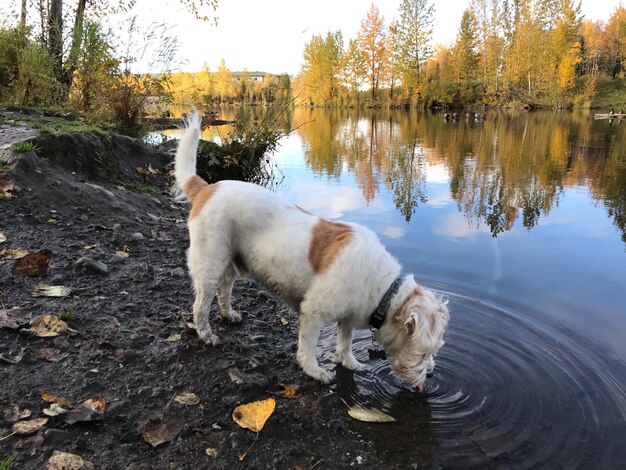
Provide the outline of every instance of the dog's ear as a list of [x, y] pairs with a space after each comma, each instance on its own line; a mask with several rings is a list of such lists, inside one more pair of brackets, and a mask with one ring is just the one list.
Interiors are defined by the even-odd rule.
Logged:
[[408, 335], [416, 339], [420, 343], [420, 348], [426, 352], [431, 351], [436, 348], [439, 342], [439, 331], [441, 327], [438, 317], [439, 312], [435, 312], [423, 309], [417, 309], [412, 312], [404, 325]]

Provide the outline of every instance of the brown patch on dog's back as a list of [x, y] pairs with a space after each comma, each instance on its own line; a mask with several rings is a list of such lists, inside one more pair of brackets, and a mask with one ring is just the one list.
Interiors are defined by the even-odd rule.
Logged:
[[345, 224], [320, 219], [318, 223], [313, 228], [311, 241], [309, 249], [309, 260], [313, 270], [317, 273], [321, 273], [327, 270], [333, 263], [342, 250], [353, 238], [353, 233], [351, 227]]
[[194, 219], [201, 211], [205, 205], [211, 198], [218, 188], [219, 183], [215, 183], [210, 185], [206, 183], [203, 179], [197, 176], [192, 176], [185, 185], [184, 190], [191, 201], [192, 207], [189, 216], [190, 221]]

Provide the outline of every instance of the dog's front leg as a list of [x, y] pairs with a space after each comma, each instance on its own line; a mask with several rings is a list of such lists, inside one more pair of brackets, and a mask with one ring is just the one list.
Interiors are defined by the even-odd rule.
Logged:
[[359, 362], [354, 356], [352, 351], [353, 329], [352, 325], [348, 320], [338, 321], [337, 334], [337, 346], [336, 353], [339, 360], [345, 368], [352, 370], [361, 370], [366, 366]]
[[334, 375], [320, 367], [317, 361], [316, 354], [316, 348], [322, 326], [322, 322], [317, 318], [313, 319], [313, 315], [308, 315], [301, 313], [300, 317], [298, 350], [297, 357], [300, 364], [305, 373], [317, 380], [325, 384], [329, 383], [334, 379]]

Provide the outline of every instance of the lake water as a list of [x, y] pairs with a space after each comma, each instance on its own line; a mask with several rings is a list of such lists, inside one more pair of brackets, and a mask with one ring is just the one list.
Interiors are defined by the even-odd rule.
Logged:
[[[444, 121], [441, 114], [411, 112], [296, 110], [291, 119], [292, 132], [274, 155], [276, 182], [275, 191], [294, 203], [323, 217], [360, 223], [372, 229], [417, 281], [444, 293], [450, 300], [451, 320], [433, 377], [427, 383], [427, 395], [417, 396], [392, 377], [387, 361], [367, 358], [372, 336], [365, 330], [355, 338], [356, 358], [368, 363], [369, 369], [355, 374], [339, 369], [337, 391], [349, 403], [383, 410], [397, 418], [397, 423], [367, 427], [383, 447], [399, 452], [398, 463], [433, 462], [452, 467], [561, 468], [626, 468], [626, 197], [626, 122], [593, 119], [591, 112], [488, 112], [486, 120]], [[327, 366], [332, 366], [334, 343], [332, 331], [327, 329], [318, 352]]]

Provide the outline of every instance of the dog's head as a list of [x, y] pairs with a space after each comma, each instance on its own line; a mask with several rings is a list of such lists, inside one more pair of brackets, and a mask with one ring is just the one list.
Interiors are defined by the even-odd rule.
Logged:
[[434, 369], [434, 357], [443, 344], [443, 335], [449, 320], [447, 301], [428, 289], [418, 286], [408, 295], [387, 321], [387, 327], [379, 329], [379, 339], [391, 357], [391, 365], [394, 372], [417, 389], [421, 391], [427, 375]]

